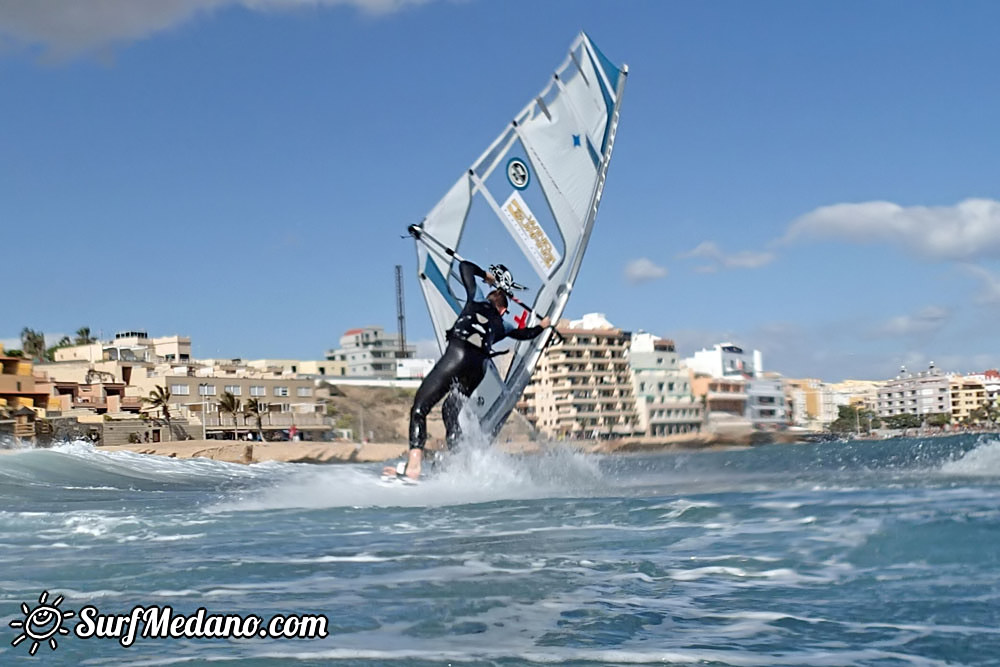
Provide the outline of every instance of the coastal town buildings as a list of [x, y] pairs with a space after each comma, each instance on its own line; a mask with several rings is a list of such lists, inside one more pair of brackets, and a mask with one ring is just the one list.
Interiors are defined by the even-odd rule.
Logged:
[[0, 346], [0, 408], [18, 409], [22, 407], [33, 408], [38, 407], [44, 409], [48, 403], [48, 392], [36, 386], [36, 378], [31, 360], [20, 357], [8, 356]]
[[412, 345], [401, 346], [397, 335], [387, 334], [380, 325], [348, 330], [340, 339], [338, 349], [327, 351], [326, 358], [343, 363], [346, 370], [345, 375], [353, 377], [372, 377], [395, 378], [397, 370], [397, 360], [412, 359], [415, 355], [416, 348]]
[[704, 417], [702, 404], [694, 398], [690, 384], [690, 371], [680, 368], [674, 342], [646, 333], [640, 333], [632, 337], [629, 352], [629, 360], [639, 429], [646, 435], [653, 437], [700, 432]]
[[561, 320], [556, 327], [563, 338], [547, 348], [517, 407], [538, 430], [551, 438], [604, 438], [630, 436], [642, 432], [636, 413], [631, 372], [628, 357], [631, 334], [612, 325], [603, 314], [591, 313], [578, 320]]
[[712, 413], [733, 414], [729, 408], [713, 410], [712, 406], [721, 404], [731, 407], [735, 398], [731, 397], [712, 400], [709, 395], [725, 394], [742, 395], [743, 407], [742, 416], [757, 429], [772, 430], [785, 427], [789, 422], [784, 387], [780, 375], [764, 373], [761, 352], [756, 350], [750, 352], [732, 343], [726, 342], [695, 352], [693, 356], [684, 360], [684, 365], [695, 373], [696, 380], [701, 376], [714, 379], [743, 380], [739, 391], [729, 391], [730, 385], [719, 382], [714, 390], [711, 382], [697, 381], [698, 390], [703, 390], [706, 397], [709, 422], [712, 418]]

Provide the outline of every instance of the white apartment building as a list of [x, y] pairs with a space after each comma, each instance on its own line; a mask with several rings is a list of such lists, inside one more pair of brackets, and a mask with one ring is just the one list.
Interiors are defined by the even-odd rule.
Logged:
[[328, 351], [326, 355], [327, 359], [341, 362], [346, 365], [346, 376], [359, 377], [374, 377], [393, 378], [397, 377], [397, 360], [414, 358], [416, 349], [414, 345], [408, 345], [402, 350], [397, 335], [386, 334], [383, 328], [378, 325], [348, 330], [340, 339], [340, 348]]
[[435, 359], [417, 358], [411, 359], [398, 359], [396, 362], [396, 378], [403, 379], [419, 379], [424, 377], [429, 373], [436, 363]]
[[880, 418], [902, 414], [928, 415], [952, 412], [952, 408], [950, 380], [951, 376], [938, 370], [932, 362], [928, 370], [910, 374], [904, 366], [897, 377], [887, 381], [878, 389], [877, 408]]
[[681, 369], [673, 341], [663, 339], [648, 333], [639, 333], [632, 338], [629, 353], [629, 360], [639, 428], [648, 436], [652, 437], [686, 433], [700, 433], [704, 416], [702, 404], [694, 398], [690, 384], [690, 372]]
[[590, 438], [624, 437], [643, 433], [636, 416], [631, 372], [628, 357], [631, 334], [613, 326], [601, 313], [591, 313], [576, 321], [561, 320], [556, 328], [564, 339], [551, 345], [544, 352], [533, 377], [516, 407], [540, 431], [549, 437]]
[[789, 420], [784, 388], [783, 378], [778, 374], [761, 372], [759, 376], [749, 379], [746, 386], [747, 400], [747, 417], [756, 428], [776, 429], [787, 425]]

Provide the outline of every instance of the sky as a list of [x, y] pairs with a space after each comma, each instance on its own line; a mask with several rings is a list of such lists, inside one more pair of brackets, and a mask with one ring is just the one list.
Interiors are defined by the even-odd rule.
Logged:
[[726, 340], [763, 353], [764, 368], [795, 377], [882, 379], [935, 362], [942, 369], [969, 373], [1000, 366], [996, 333], [1000, 320], [1000, 92], [995, 27], [1000, 21], [1000, 3], [911, 1], [711, 2], [512, 0], [0, 0], [0, 252], [6, 295], [0, 314], [0, 342], [13, 348], [23, 327], [44, 331], [50, 342], [85, 325], [107, 337], [122, 329], [191, 336], [195, 357], [320, 359], [348, 328], [373, 324], [396, 330], [394, 265], [404, 265], [407, 337], [426, 352], [433, 333], [417, 284], [413, 241], [401, 239], [407, 225], [419, 221], [523, 106], [541, 90], [580, 29], [614, 62], [630, 65], [617, 140], [597, 223], [566, 316], [602, 311], [615, 326], [674, 339], [682, 356]]

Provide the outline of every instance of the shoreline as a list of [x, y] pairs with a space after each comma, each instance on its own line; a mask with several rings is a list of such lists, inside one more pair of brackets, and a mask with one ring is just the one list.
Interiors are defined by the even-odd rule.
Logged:
[[[175, 458], [205, 458], [232, 463], [251, 464], [269, 461], [320, 464], [375, 463], [391, 461], [405, 456], [408, 449], [407, 444], [397, 443], [310, 442], [256, 442], [213, 440], [190, 440], [105, 446], [96, 447], [101, 451], [122, 451]], [[672, 442], [663, 440], [647, 441], [640, 439], [597, 441], [557, 441], [553, 443], [541, 443], [533, 441], [515, 441], [503, 442], [496, 445], [505, 453], [533, 455], [542, 453], [554, 444], [593, 454], [621, 454], [684, 451], [713, 451], [748, 448], [751, 444], [733, 439], [703, 437], [695, 439], [686, 437]]]
[[[382, 463], [403, 458], [409, 448], [403, 443], [358, 443], [346, 441], [311, 442], [307, 441], [278, 441], [270, 442], [215, 440], [208, 439], [96, 446], [99, 451], [115, 452], [120, 451], [182, 459], [203, 458], [231, 463], [248, 464], [262, 463], [267, 461], [318, 464]], [[616, 455], [740, 450], [768, 444], [809, 444], [808, 434], [778, 432], [769, 434], [766, 441], [759, 441], [749, 434], [737, 435], [681, 435], [662, 438], [634, 438], [611, 440], [568, 440], [546, 441], [514, 440], [496, 443], [496, 447], [509, 454], [538, 455], [557, 447], [564, 447], [588, 454]], [[895, 437], [933, 438], [1000, 433], [994, 430], [899, 435]], [[21, 448], [0, 448], [0, 455], [21, 452]], [[868, 442], [882, 441], [886, 438], [854, 438], [849, 441]], [[427, 451], [437, 451], [441, 446], [428, 445]]]

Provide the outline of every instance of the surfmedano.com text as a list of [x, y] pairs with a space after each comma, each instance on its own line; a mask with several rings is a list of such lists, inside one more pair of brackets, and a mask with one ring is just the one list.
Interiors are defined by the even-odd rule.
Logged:
[[193, 615], [176, 614], [170, 606], [134, 607], [128, 615], [102, 615], [96, 607], [89, 605], [79, 609], [78, 621], [73, 629], [74, 635], [81, 639], [98, 638], [116, 638], [123, 647], [130, 647], [139, 638], [227, 638], [314, 639], [327, 637], [327, 617], [322, 615], [274, 615], [265, 623], [263, 618], [254, 614], [243, 616], [235, 614], [209, 614], [205, 607], [199, 607]]

